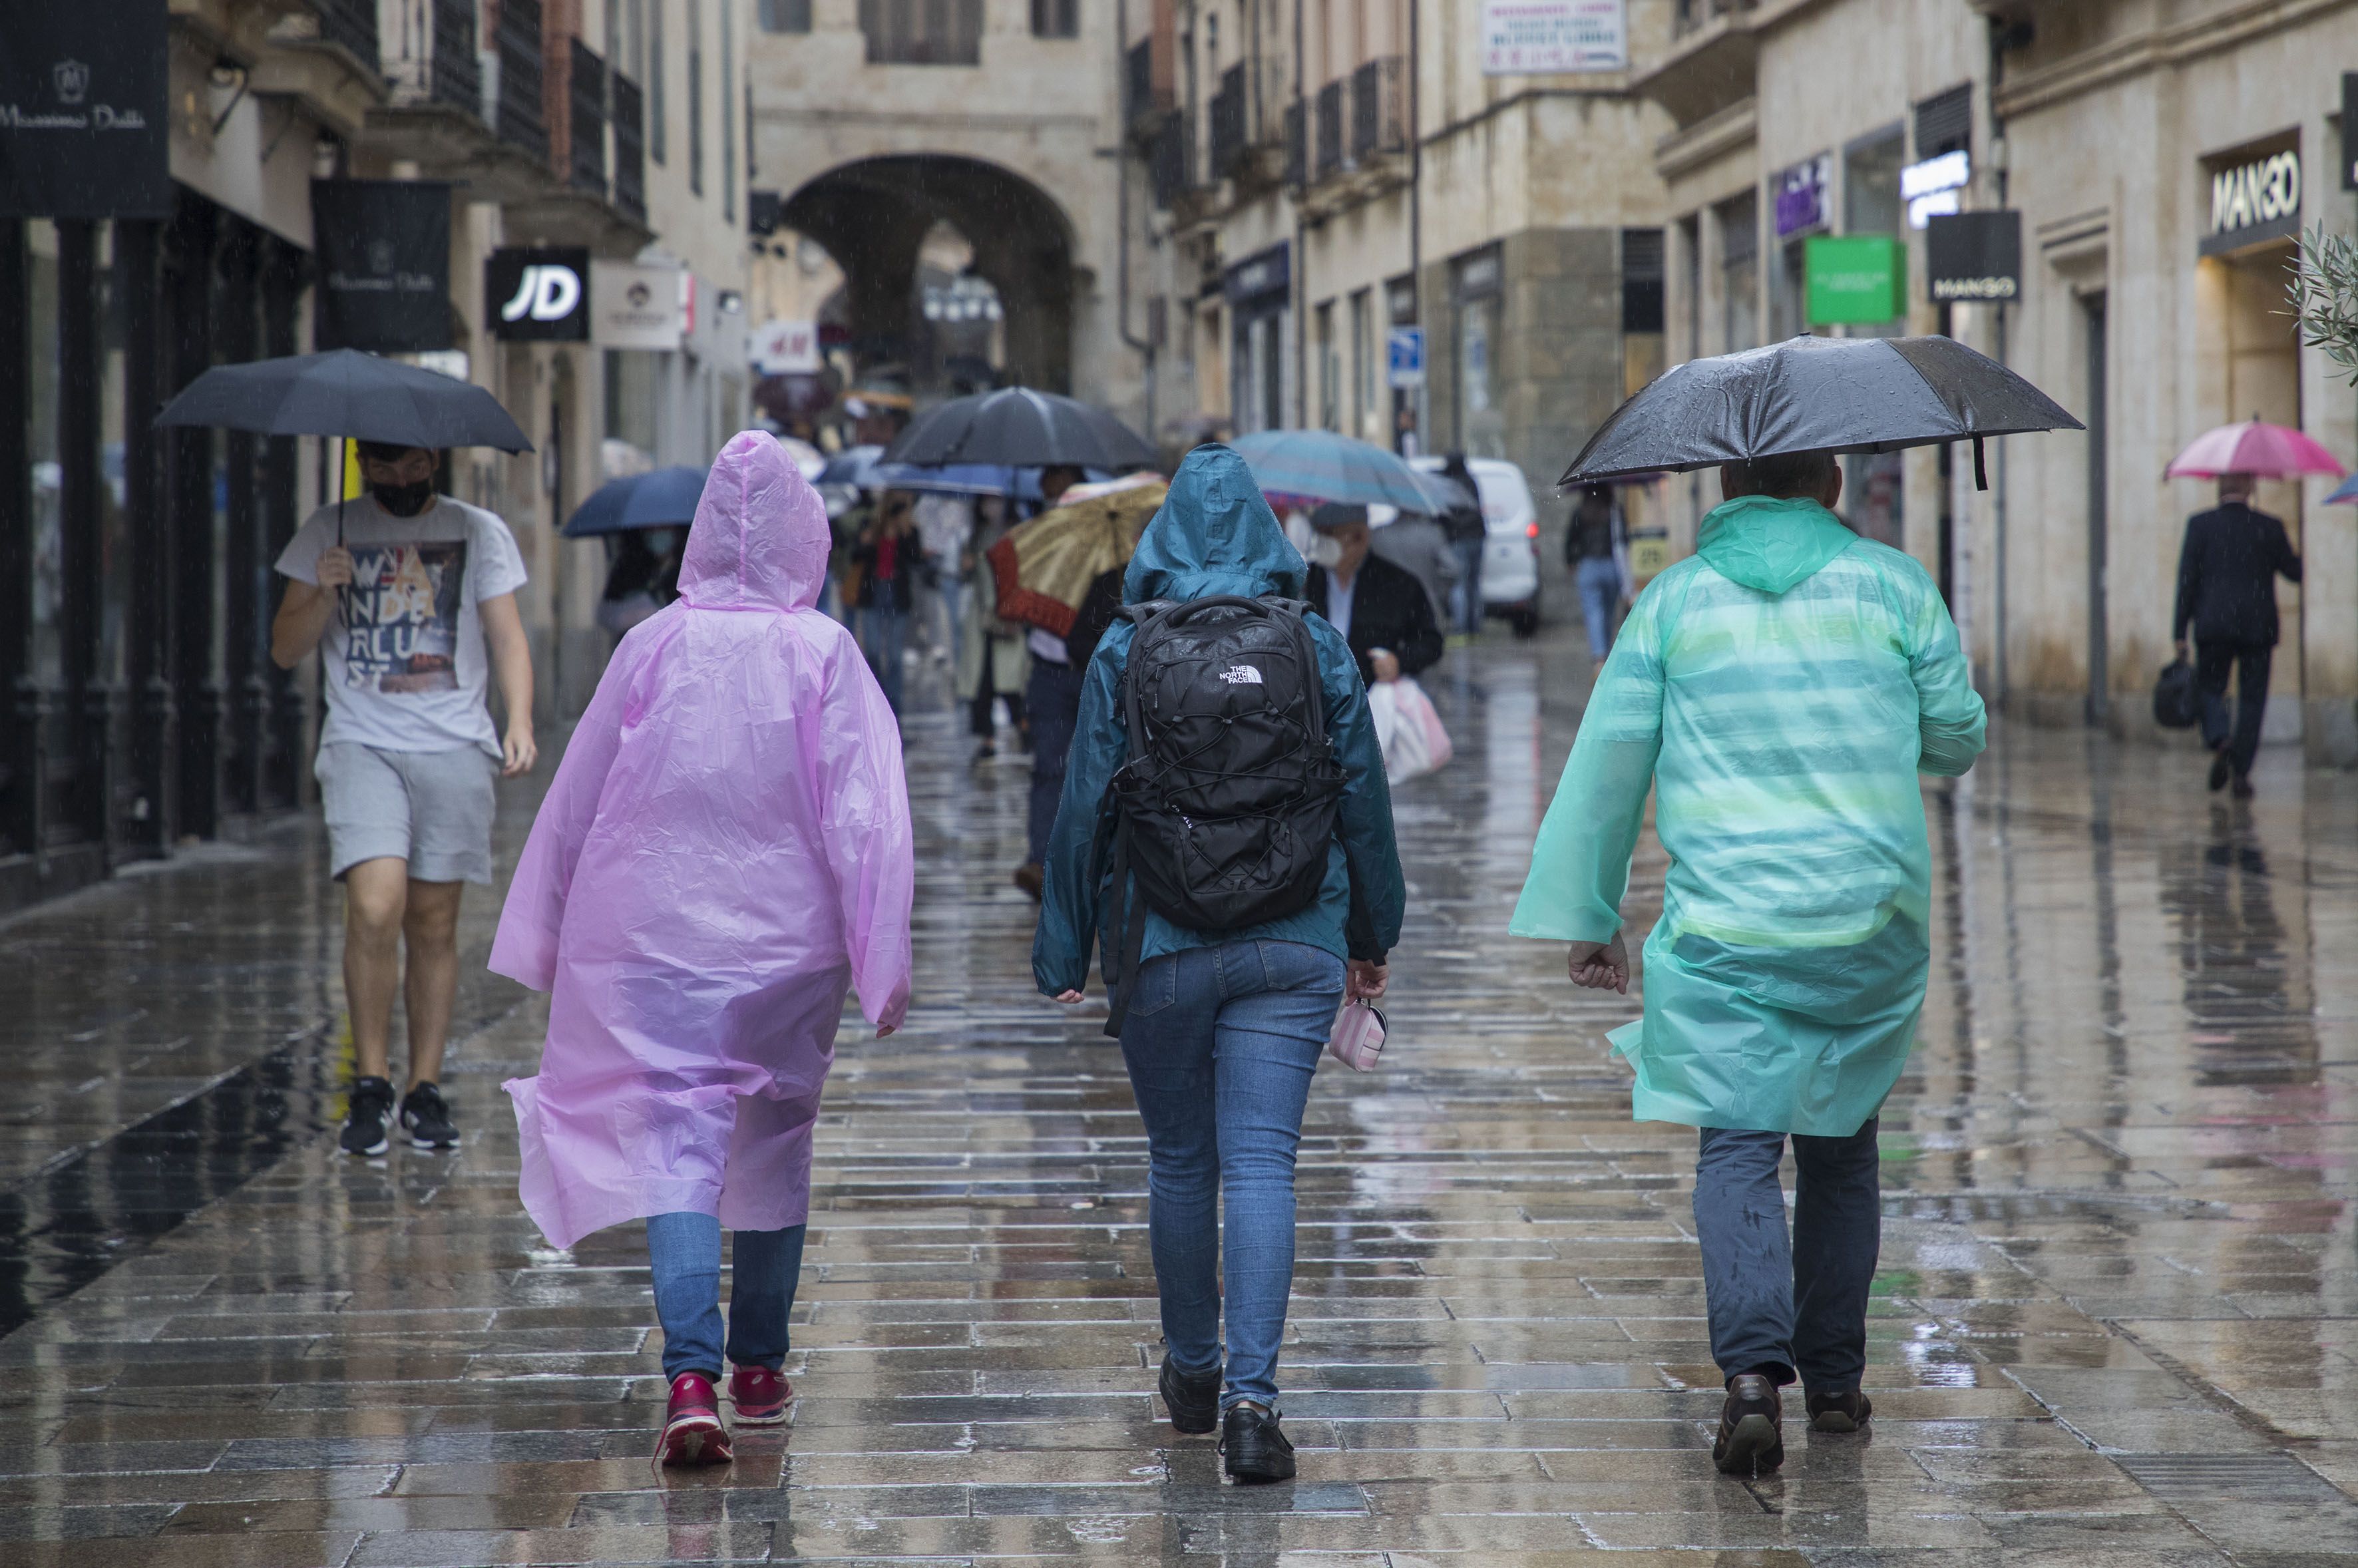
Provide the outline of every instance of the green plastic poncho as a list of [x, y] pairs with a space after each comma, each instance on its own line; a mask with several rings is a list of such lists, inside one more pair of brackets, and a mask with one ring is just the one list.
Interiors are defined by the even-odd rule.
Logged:
[[1702, 522], [1697, 555], [1660, 574], [1637, 600], [1601, 674], [1534, 849], [1532, 868], [1509, 927], [1514, 935], [1602, 943], [1614, 936], [1650, 784], [1657, 790], [1656, 831], [1670, 858], [1662, 915], [1644, 946], [1643, 1018], [1609, 1036], [1636, 1069], [1635, 1118], [1707, 1127], [1847, 1137], [1880, 1109], [1909, 1052], [1929, 966], [1930, 848], [1918, 774], [1961, 775], [1984, 746], [1985, 716], [1938, 589], [1911, 557], [1857, 537], [1816, 501], [1745, 497], [1720, 505]]

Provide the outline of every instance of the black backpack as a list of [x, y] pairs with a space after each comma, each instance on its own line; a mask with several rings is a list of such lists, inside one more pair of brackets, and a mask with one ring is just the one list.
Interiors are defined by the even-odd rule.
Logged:
[[1126, 607], [1122, 612], [1136, 627], [1120, 692], [1130, 755], [1114, 777], [1113, 903], [1103, 952], [1120, 969], [1109, 977], [1114, 1004], [1107, 1033], [1119, 1033], [1142, 948], [1144, 921], [1129, 891], [1175, 925], [1212, 933], [1242, 929], [1299, 912], [1320, 896], [1346, 780], [1329, 741], [1320, 672], [1303, 602], [1220, 595], [1180, 603], [1159, 600]]

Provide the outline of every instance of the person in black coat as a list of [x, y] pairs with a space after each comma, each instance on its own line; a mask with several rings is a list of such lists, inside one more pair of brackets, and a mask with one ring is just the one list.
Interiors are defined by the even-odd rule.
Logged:
[[[2201, 727], [2204, 741], [2216, 754], [2209, 774], [2209, 787], [2215, 791], [2233, 782], [2235, 795], [2246, 798], [2253, 793], [2248, 776], [2259, 742], [2274, 647], [2280, 636], [2274, 580], [2278, 574], [2298, 584], [2303, 569], [2281, 520], [2248, 505], [2255, 481], [2249, 474], [2226, 474], [2218, 479], [2219, 506], [2189, 519], [2179, 567], [2173, 636], [2180, 658], [2186, 658], [2190, 625], [2197, 646], [2196, 672], [2202, 700]], [[2224, 692], [2231, 669], [2239, 679], [2232, 730]]]
[[1370, 531], [1365, 507], [1326, 503], [1315, 509], [1309, 519], [1315, 533], [1305, 594], [1312, 606], [1344, 635], [1357, 659], [1363, 680], [1370, 685], [1420, 673], [1439, 662], [1444, 643], [1424, 587], [1413, 574], [1370, 553]]

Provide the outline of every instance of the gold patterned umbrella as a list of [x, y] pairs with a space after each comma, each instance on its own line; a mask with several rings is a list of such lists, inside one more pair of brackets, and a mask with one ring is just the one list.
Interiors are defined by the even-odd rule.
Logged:
[[1167, 493], [1167, 483], [1154, 475], [1141, 475], [1071, 490], [1063, 503], [1010, 531], [987, 552], [998, 587], [996, 611], [1001, 618], [1036, 625], [1060, 637], [1069, 633], [1090, 584], [1103, 572], [1127, 565], [1142, 532]]

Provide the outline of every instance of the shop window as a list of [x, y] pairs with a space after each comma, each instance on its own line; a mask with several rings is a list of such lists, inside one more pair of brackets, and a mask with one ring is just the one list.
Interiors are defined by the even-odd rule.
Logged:
[[1031, 31], [1036, 38], [1077, 38], [1079, 32], [1079, 0], [1031, 0]]
[[1716, 209], [1724, 312], [1722, 352], [1734, 352], [1756, 347], [1759, 343], [1758, 202], [1749, 192]]
[[1373, 335], [1373, 289], [1363, 288], [1351, 295], [1349, 304], [1353, 381], [1351, 433], [1363, 439], [1384, 440], [1384, 433], [1371, 428], [1376, 408], [1376, 354]]
[[1340, 431], [1341, 377], [1338, 347], [1335, 331], [1335, 301], [1327, 300], [1315, 308], [1315, 340], [1318, 365], [1319, 400], [1318, 427], [1330, 431]]
[[979, 66], [982, 16], [982, 0], [860, 0], [859, 19], [866, 42], [866, 59], [871, 64]]
[[812, 30], [812, 0], [760, 0], [758, 13], [761, 27], [766, 32], [779, 34], [806, 34]]
[[1478, 455], [1503, 456], [1502, 379], [1498, 360], [1502, 333], [1503, 255], [1495, 244], [1452, 262], [1452, 295], [1455, 304], [1455, 447]]
[[1844, 232], [1847, 233], [1898, 234], [1901, 232], [1902, 211], [1899, 174], [1905, 159], [1905, 140], [1901, 128], [1896, 125], [1884, 134], [1853, 144], [1844, 153]]
[[1663, 364], [1665, 263], [1663, 231], [1659, 228], [1633, 228], [1621, 231], [1621, 315], [1624, 396], [1638, 391], [1660, 373]]

